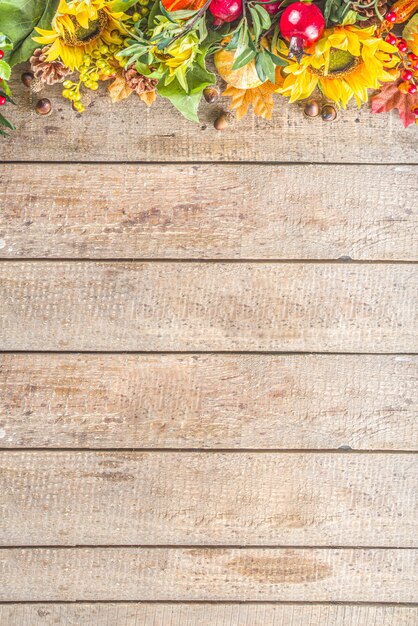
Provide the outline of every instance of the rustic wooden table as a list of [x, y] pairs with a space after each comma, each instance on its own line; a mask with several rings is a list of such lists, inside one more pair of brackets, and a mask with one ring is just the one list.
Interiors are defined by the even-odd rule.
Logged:
[[396, 116], [373, 116], [366, 110], [349, 109], [333, 124], [304, 120], [299, 109], [278, 102], [272, 123], [251, 117], [219, 134], [211, 126], [219, 107], [202, 109], [202, 125], [194, 126], [161, 102], [148, 111], [134, 99], [116, 106], [100, 95], [83, 116], [73, 114], [52, 88], [54, 111], [49, 118], [38, 118], [25, 88], [16, 80], [16, 135], [1, 142], [0, 275], [0, 338], [1, 626], [326, 626], [412, 626], [418, 624], [416, 503], [417, 483], [417, 354], [418, 165], [417, 130], [404, 131]]

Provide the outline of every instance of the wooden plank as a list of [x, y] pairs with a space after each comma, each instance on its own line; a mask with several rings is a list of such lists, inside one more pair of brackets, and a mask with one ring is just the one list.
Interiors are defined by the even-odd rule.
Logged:
[[[201, 124], [195, 124], [186, 120], [170, 105], [161, 99], [149, 110], [135, 98], [113, 105], [103, 91], [95, 97], [94, 102], [83, 115], [71, 112], [70, 103], [62, 99], [60, 93], [63, 86], [57, 85], [42, 93], [53, 101], [53, 113], [45, 119], [35, 114], [34, 107], [38, 96], [32, 95], [20, 82], [20, 68], [16, 68], [11, 86], [18, 106], [10, 114], [18, 129], [14, 136], [0, 143], [0, 160], [27, 161], [244, 161], [367, 163], [417, 163], [416, 136], [413, 130], [405, 131], [397, 115], [372, 115], [366, 106], [360, 110], [354, 105], [339, 113], [339, 119], [331, 124], [316, 120], [306, 120], [299, 105], [290, 106], [286, 100], [277, 97], [273, 119], [269, 122], [255, 118], [251, 115], [222, 132], [216, 132], [211, 124], [227, 102], [223, 101], [217, 106], [203, 105], [201, 109]], [[330, 180], [330, 186], [335, 186], [335, 180]]]
[[395, 626], [416, 626], [418, 618], [418, 608], [405, 606], [345, 605], [307, 605], [219, 604], [148, 604], [144, 603], [92, 604], [16, 604], [0, 606], [0, 626], [110, 626], [245, 626]]
[[418, 465], [414, 454], [390, 455], [384, 454], [226, 453], [172, 452], [2, 451], [0, 455], [2, 506], [0, 541], [2, 546], [55, 545], [149, 545], [364, 546], [418, 547], [416, 528], [418, 504], [414, 495], [418, 487]]
[[386, 602], [409, 603], [415, 601], [418, 582], [418, 554], [417, 550], [375, 549], [313, 549], [131, 548], [69, 548], [9, 549], [0, 551], [1, 601], [48, 601], [177, 600], [306, 601], [331, 602]]
[[354, 259], [409, 260], [418, 259], [418, 239], [416, 198], [418, 194], [418, 166], [335, 166], [291, 165], [283, 166], [257, 165], [140, 165], [112, 164], [68, 165], [35, 163], [30, 165], [4, 165], [0, 174], [2, 209], [0, 217], [0, 256], [7, 258], [25, 257], [140, 258], [191, 258], [336, 259], [349, 256]]
[[416, 293], [418, 267], [413, 265], [386, 265], [238, 263], [56, 262], [3, 262], [0, 266], [0, 350], [176, 351], [219, 350], [357, 352], [418, 352], [417, 322], [418, 312]]
[[155, 355], [1, 354], [0, 359], [0, 447], [147, 448], [209, 448], [336, 449], [342, 446], [365, 450], [418, 450], [417, 396], [418, 378], [418, 357], [401, 355]]

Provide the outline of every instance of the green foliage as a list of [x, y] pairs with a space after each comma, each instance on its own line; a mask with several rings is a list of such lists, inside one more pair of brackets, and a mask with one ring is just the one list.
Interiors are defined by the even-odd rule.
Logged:
[[207, 70], [205, 66], [205, 59], [204, 55], [199, 55], [192, 69], [187, 75], [188, 85], [187, 93], [177, 79], [175, 79], [167, 85], [162, 82], [158, 84], [157, 89], [158, 93], [169, 100], [185, 117], [191, 121], [198, 122], [198, 109], [201, 99], [203, 90], [209, 86], [215, 84], [216, 80], [215, 75]]
[[250, 15], [252, 19], [252, 24], [250, 28], [248, 24], [247, 18], [243, 18], [232, 35], [231, 39], [226, 46], [226, 50], [235, 50], [235, 54], [232, 69], [237, 70], [243, 67], [254, 59], [258, 76], [262, 82], [269, 80], [274, 83], [275, 81], [275, 70], [276, 66], [283, 66], [287, 64], [287, 60], [275, 54], [278, 31], [277, 27], [271, 45], [271, 51], [266, 46], [266, 40], [263, 41], [263, 35], [271, 26], [271, 18], [267, 11], [261, 5], [249, 6]]
[[351, 9], [349, 0], [326, 0], [325, 4], [324, 13], [324, 17], [327, 24], [331, 23], [342, 24], [346, 15]]
[[409, 21], [406, 25], [403, 30], [402, 37], [407, 40], [411, 39], [413, 35], [413, 34], [418, 32], [418, 13], [416, 13]]
[[13, 44], [13, 49], [6, 52], [5, 58], [11, 66], [27, 60], [36, 48], [38, 44], [32, 41], [32, 36], [37, 35], [34, 30], [35, 26], [47, 29], [51, 27], [51, 21], [59, 4], [59, 0], [0, 0], [0, 25], [2, 30]]
[[[2, 79], [0, 93], [0, 97], [5, 97], [8, 103], [14, 104], [11, 98], [11, 92], [7, 82], [9, 80], [11, 71], [10, 65], [3, 59], [0, 62], [0, 78]], [[15, 126], [0, 113], [0, 136], [7, 136], [5, 129], [15, 130]], [[4, 51], [10, 51], [13, 47], [13, 45], [9, 38], [4, 34], [0, 32], [0, 49]]]
[[111, 5], [112, 10], [116, 11], [117, 12], [125, 12], [130, 8], [136, 4], [138, 0], [115, 0]]

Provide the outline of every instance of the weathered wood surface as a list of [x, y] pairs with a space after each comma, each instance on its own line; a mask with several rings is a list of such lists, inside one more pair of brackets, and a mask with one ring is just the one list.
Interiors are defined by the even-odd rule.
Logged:
[[415, 601], [418, 582], [418, 550], [346, 549], [270, 549], [182, 548], [126, 548], [68, 548], [8, 549], [0, 551], [1, 601], [148, 600], [223, 600], [260, 601], [379, 602], [409, 603]]
[[76, 605], [70, 604], [0, 605], [0, 626], [187, 626], [416, 626], [418, 619], [418, 608], [405, 606], [345, 605], [274, 605], [252, 604], [248, 605], [202, 604], [123, 604], [86, 604]]
[[418, 547], [416, 532], [418, 475], [418, 464], [413, 454], [393, 455], [382, 454], [226, 453], [177, 452], [79, 452], [2, 451], [0, 455], [0, 480], [2, 497], [0, 523], [0, 544], [4, 546], [53, 545], [156, 545], [363, 546]]
[[280, 166], [232, 164], [186, 165], [66, 164], [8, 164], [1, 167], [2, 210], [0, 216], [0, 257], [151, 258], [336, 259], [343, 257], [373, 260], [418, 260], [418, 166], [333, 166], [293, 165]]
[[[359, 110], [353, 105], [346, 111], [341, 111], [336, 122], [327, 124], [319, 120], [306, 120], [297, 104], [290, 106], [286, 100], [277, 97], [273, 119], [269, 122], [256, 118], [251, 114], [245, 119], [222, 132], [216, 132], [212, 125], [220, 110], [229, 104], [226, 100], [215, 106], [202, 104], [200, 125], [187, 121], [168, 103], [160, 99], [149, 110], [135, 98], [113, 105], [103, 90], [83, 115], [71, 111], [70, 103], [62, 99], [60, 94], [62, 86], [49, 87], [47, 92], [53, 103], [53, 113], [45, 119], [35, 113], [34, 108], [38, 96], [32, 95], [20, 82], [21, 68], [16, 68], [11, 86], [18, 106], [11, 115], [18, 128], [14, 135], [0, 144], [0, 160], [27, 161], [238, 161], [381, 163], [418, 163], [418, 155], [415, 129], [405, 130], [397, 115], [372, 115], [367, 106]], [[335, 186], [335, 180], [330, 180], [330, 186]]]
[[417, 287], [418, 269], [416, 265], [237, 263], [61, 262], [6, 262], [0, 263], [0, 350], [177, 351], [218, 350], [358, 352], [418, 352], [417, 319]]
[[0, 359], [0, 447], [151, 448], [275, 448], [336, 449], [342, 446], [365, 450], [418, 450], [418, 397], [418, 357], [409, 355], [142, 355], [1, 354]]

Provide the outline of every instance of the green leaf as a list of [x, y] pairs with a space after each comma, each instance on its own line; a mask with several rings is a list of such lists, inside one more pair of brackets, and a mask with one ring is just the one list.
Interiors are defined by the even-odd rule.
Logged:
[[16, 129], [15, 125], [8, 120], [1, 114], [0, 115], [0, 125], [4, 126], [10, 129], [10, 130], [14, 130]]
[[155, 17], [161, 13], [160, 7], [160, 3], [157, 1], [155, 1], [148, 16], [148, 28], [151, 29], [153, 28], [154, 24]]
[[241, 24], [234, 33], [230, 41], [226, 46], [226, 50], [235, 50], [238, 46], [241, 33], [241, 29], [242, 25]]
[[274, 84], [275, 82], [275, 65], [269, 54], [267, 50], [262, 50], [258, 55], [259, 60], [264, 73], [268, 80]]
[[288, 65], [288, 60], [276, 55], [269, 50], [266, 49], [266, 51], [269, 56], [272, 60], [275, 65], [280, 66], [284, 66]]
[[125, 12], [130, 8], [136, 4], [138, 0], [116, 0], [115, 2], [111, 3], [111, 7], [113, 11], [120, 12]]
[[248, 64], [256, 55], [255, 51], [249, 47], [246, 47], [241, 53], [238, 48], [237, 55], [232, 66], [232, 70], [236, 70], [241, 68]]
[[256, 70], [259, 77], [262, 82], [265, 82], [267, 79], [261, 60], [261, 55], [257, 54], [255, 62]]
[[0, 79], [8, 80], [10, 79], [11, 69], [9, 64], [3, 60], [0, 60]]
[[46, 29], [51, 28], [51, 22], [59, 4], [59, 0], [0, 0], [0, 20], [1, 30], [7, 35], [14, 45], [14, 49], [5, 54], [5, 58], [11, 66], [27, 60], [39, 45], [31, 39], [38, 34], [34, 31], [35, 26]]
[[413, 34], [417, 32], [418, 32], [418, 13], [416, 13], [409, 21], [403, 30], [402, 37], [407, 40], [411, 39]]
[[271, 24], [271, 19], [269, 14], [265, 8], [262, 5], [258, 4], [254, 7], [258, 13], [260, 17], [262, 29], [266, 29], [270, 28]]
[[7, 50], [12, 50], [13, 46], [12, 42], [10, 40], [7, 36], [0, 32], [0, 49], [4, 51]]
[[188, 78], [189, 93], [186, 93], [179, 83], [177, 78], [168, 85], [164, 85], [160, 82], [157, 86], [157, 90], [160, 95], [166, 98], [190, 121], [199, 122], [198, 113], [198, 109], [203, 90], [208, 86], [215, 84], [216, 80], [215, 75], [207, 70], [205, 66], [205, 59], [204, 55], [199, 55], [196, 62], [189, 71]]
[[259, 37], [260, 37], [262, 28], [261, 21], [259, 14], [255, 8], [256, 7], [250, 7], [249, 10], [252, 18], [253, 26], [253, 35], [255, 40], [258, 41]]
[[347, 12], [342, 20], [342, 25], [352, 25], [356, 23], [357, 19], [357, 13], [352, 10], [347, 11]]
[[326, 0], [325, 5], [324, 12], [324, 16], [326, 23], [329, 20], [333, 6], [335, 2], [335, 0]]

